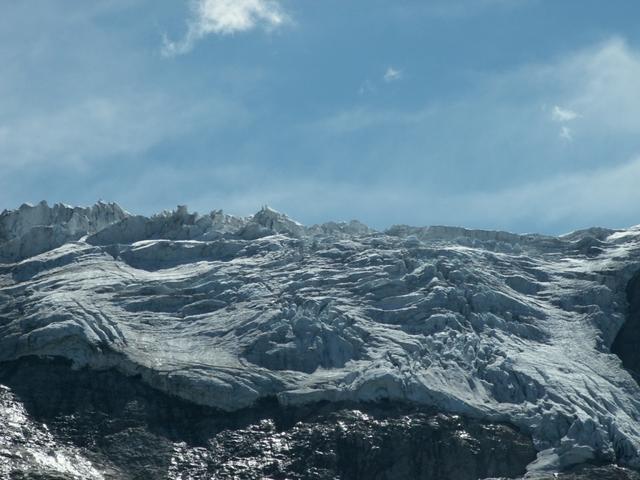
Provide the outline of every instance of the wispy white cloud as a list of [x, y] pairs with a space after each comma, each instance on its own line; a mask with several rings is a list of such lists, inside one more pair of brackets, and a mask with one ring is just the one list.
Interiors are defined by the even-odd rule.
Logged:
[[574, 85], [567, 85], [568, 100], [584, 119], [581, 123], [585, 123], [606, 133], [614, 132], [640, 134], [640, 98], [637, 94], [637, 82], [640, 77], [640, 52], [631, 48], [622, 38], [613, 38], [607, 42], [586, 50], [566, 63], [561, 74], [573, 80]]
[[389, 66], [385, 72], [384, 77], [383, 75], [383, 80], [388, 83], [400, 80], [403, 76], [403, 72], [402, 71], [391, 66]]
[[572, 131], [569, 127], [565, 126], [562, 126], [560, 130], [560, 138], [561, 138], [567, 141], [573, 141], [573, 136]]
[[420, 111], [408, 112], [400, 110], [378, 109], [363, 107], [344, 110], [335, 114], [311, 123], [305, 128], [310, 134], [327, 133], [333, 135], [344, 135], [371, 128], [384, 128], [392, 126], [405, 126], [409, 127], [421, 124], [436, 117], [437, 113], [434, 109], [425, 109]]
[[191, 4], [191, 17], [188, 21], [188, 31], [181, 40], [174, 42], [165, 37], [162, 51], [164, 55], [171, 56], [186, 53], [192, 49], [197, 42], [207, 36], [212, 34], [225, 35], [248, 31], [258, 27], [262, 27], [268, 30], [276, 29], [286, 23], [290, 18], [278, 0], [193, 0]]
[[385, 83], [387, 84], [401, 80], [405, 76], [403, 71], [392, 66], [388, 66], [381, 77], [374, 80], [368, 78], [363, 81], [357, 91], [358, 95], [363, 96], [377, 93], [382, 86], [381, 84]]
[[559, 137], [563, 140], [569, 142], [573, 142], [573, 130], [567, 124], [580, 117], [580, 115], [576, 112], [572, 110], [567, 108], [563, 108], [557, 105], [555, 105], [552, 110], [551, 115], [551, 119], [555, 122], [562, 124], [559, 131]]
[[591, 138], [616, 135], [640, 134], [640, 99], [637, 94], [637, 80], [640, 76], [640, 54], [629, 46], [622, 38], [615, 37], [605, 42], [584, 50], [556, 64], [531, 68], [528, 72], [536, 78], [543, 78], [550, 82], [556, 82], [560, 89], [560, 95], [571, 108], [555, 105], [551, 112], [551, 120], [561, 124], [559, 136], [565, 140], [572, 140], [578, 128], [581, 134], [588, 133]]
[[578, 118], [578, 114], [572, 110], [563, 108], [556, 105], [552, 111], [552, 120], [559, 122], [568, 122]]

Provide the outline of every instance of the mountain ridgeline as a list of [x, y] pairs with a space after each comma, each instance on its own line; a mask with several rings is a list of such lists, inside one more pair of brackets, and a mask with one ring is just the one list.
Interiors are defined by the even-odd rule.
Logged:
[[130, 214], [115, 204], [102, 202], [87, 208], [42, 203], [0, 213], [0, 478], [78, 479], [205, 478], [234, 479], [441, 479], [516, 478], [637, 479], [640, 460], [640, 227], [618, 230], [593, 228], [558, 237], [445, 227], [396, 226], [378, 232], [357, 221], [305, 226], [268, 207], [249, 217], [236, 217], [217, 210], [200, 216], [182, 207], [149, 217]]

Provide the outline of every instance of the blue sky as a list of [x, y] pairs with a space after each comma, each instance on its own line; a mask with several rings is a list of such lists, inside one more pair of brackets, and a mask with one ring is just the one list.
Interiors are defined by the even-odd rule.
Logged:
[[134, 213], [150, 214], [182, 203], [201, 213], [220, 208], [232, 214], [250, 215], [266, 203], [307, 224], [356, 218], [380, 229], [399, 222], [416, 225], [445, 224], [526, 232], [560, 233], [593, 225], [623, 227], [640, 223], [640, 2], [631, 0], [210, 0], [29, 1], [0, 4], [0, 208], [40, 201], [90, 204], [99, 199], [116, 201]]

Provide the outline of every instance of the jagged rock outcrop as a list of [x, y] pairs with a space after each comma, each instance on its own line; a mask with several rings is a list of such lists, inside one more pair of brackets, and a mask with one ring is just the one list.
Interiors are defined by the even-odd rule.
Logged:
[[0, 261], [16, 261], [45, 252], [88, 234], [100, 231], [109, 225], [127, 218], [128, 214], [116, 204], [100, 202], [91, 207], [75, 207], [59, 204], [50, 207], [43, 201], [35, 206], [24, 204], [19, 209], [12, 211], [4, 210], [0, 215]]
[[112, 370], [96, 372], [85, 369], [73, 371], [65, 361], [29, 358], [0, 365], [0, 381], [8, 386], [0, 389], [0, 478], [22, 478], [90, 480], [147, 480], [170, 479], [263, 480], [332, 480], [339, 478], [358, 480], [474, 480], [491, 476], [520, 476], [536, 454], [530, 438], [507, 425], [486, 423], [401, 404], [360, 405], [328, 404], [285, 409], [272, 400], [261, 401], [255, 407], [228, 413], [197, 405], [158, 392], [134, 378], [129, 378]]
[[[81, 213], [89, 220], [80, 228], [65, 215], [44, 211], [70, 208], [41, 206], [44, 226], [17, 211], [2, 213], [4, 242], [0, 255], [0, 361], [12, 361], [29, 355], [68, 358], [77, 368], [108, 369], [139, 377], [148, 385], [191, 402], [229, 411], [250, 407], [265, 398], [275, 397], [282, 406], [299, 406], [320, 402], [405, 402], [491, 422], [509, 422], [531, 436], [539, 457], [528, 466], [531, 474], [556, 471], [587, 462], [614, 462], [640, 468], [640, 387], [610, 349], [629, 312], [626, 287], [640, 269], [640, 229], [618, 230], [592, 229], [556, 237], [442, 227], [417, 228], [400, 226], [378, 233], [357, 222], [306, 227], [267, 207], [249, 218], [235, 218], [218, 211], [200, 217], [182, 208], [148, 218], [128, 215], [118, 208], [92, 207], [98, 214]], [[32, 254], [8, 245], [42, 226], [74, 232], [40, 245]]]

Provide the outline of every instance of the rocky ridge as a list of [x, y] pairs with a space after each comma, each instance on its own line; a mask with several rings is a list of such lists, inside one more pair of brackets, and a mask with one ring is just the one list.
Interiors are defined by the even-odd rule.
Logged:
[[83, 208], [41, 204], [0, 213], [0, 361], [9, 362], [28, 357], [58, 357], [69, 360], [75, 368], [109, 369], [140, 378], [145, 384], [186, 401], [224, 411], [236, 411], [273, 397], [284, 407], [296, 408], [321, 402], [400, 402], [490, 422], [509, 422], [531, 437], [539, 456], [528, 465], [529, 476], [543, 476], [587, 462], [616, 463], [640, 468], [640, 390], [633, 375], [633, 364], [612, 353], [612, 345], [623, 343], [618, 335], [637, 300], [631, 284], [640, 268], [640, 229], [612, 230], [595, 228], [557, 237], [443, 227], [396, 226], [379, 233], [357, 222], [328, 224], [306, 227], [267, 207], [245, 219], [215, 211], [206, 215], [190, 214], [185, 207], [150, 217], [133, 216], [112, 203]]

